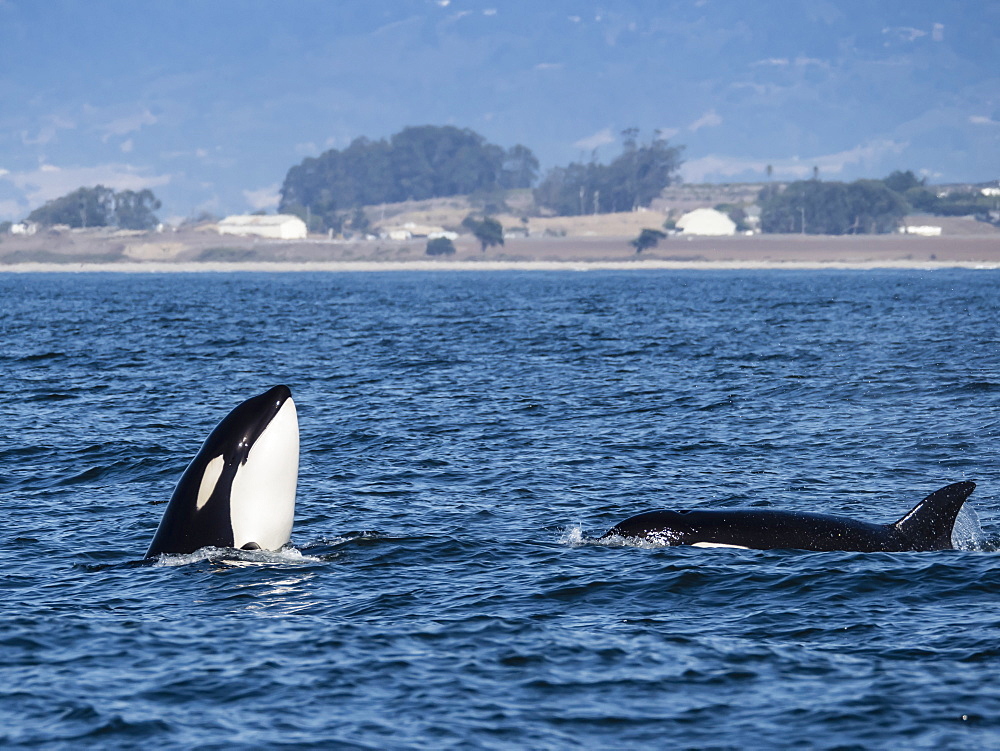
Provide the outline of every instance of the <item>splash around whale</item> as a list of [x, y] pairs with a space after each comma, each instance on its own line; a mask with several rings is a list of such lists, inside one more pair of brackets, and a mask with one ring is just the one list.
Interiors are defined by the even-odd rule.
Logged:
[[975, 482], [963, 481], [946, 486], [932, 493], [896, 522], [887, 524], [878, 524], [835, 515], [765, 509], [741, 509], [654, 511], [633, 516], [616, 525], [603, 535], [600, 540], [619, 538], [645, 540], [665, 545], [683, 545], [753, 549], [797, 549], [815, 551], [895, 552], [952, 549], [952, 532], [957, 516], [966, 500], [976, 487]]

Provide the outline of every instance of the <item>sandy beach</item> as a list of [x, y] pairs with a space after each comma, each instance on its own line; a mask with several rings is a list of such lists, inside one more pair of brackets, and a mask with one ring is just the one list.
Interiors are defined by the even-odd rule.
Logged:
[[5, 236], [0, 244], [0, 272], [108, 271], [125, 272], [260, 271], [370, 271], [413, 270], [694, 269], [941, 268], [945, 267], [1000, 268], [1000, 230], [980, 222], [958, 223], [952, 233], [936, 237], [908, 235], [829, 236], [765, 235], [718, 237], [669, 237], [657, 246], [638, 255], [629, 243], [634, 235], [571, 235], [556, 237], [507, 238], [504, 246], [483, 251], [471, 236], [456, 240], [456, 254], [446, 257], [426, 256], [426, 240], [393, 241], [381, 240], [344, 241], [321, 238], [286, 241], [220, 236], [213, 232], [124, 233], [95, 230], [37, 234], [31, 237]]

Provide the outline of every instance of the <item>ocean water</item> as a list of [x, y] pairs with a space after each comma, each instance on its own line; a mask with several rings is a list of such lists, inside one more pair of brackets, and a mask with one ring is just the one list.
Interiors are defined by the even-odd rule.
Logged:
[[[0, 420], [0, 746], [7, 748], [343, 748], [347, 749], [808, 748], [997, 748], [1000, 744], [1000, 491], [1000, 272], [830, 271], [81, 274], [0, 275]], [[291, 386], [299, 410], [302, 452], [293, 546], [278, 553], [217, 550], [142, 561], [173, 485], [212, 427], [236, 404], [278, 382]], [[592, 539], [626, 516], [655, 508], [760, 506], [836, 513], [888, 523], [946, 482], [979, 482], [949, 552], [874, 554], [599, 545]]]

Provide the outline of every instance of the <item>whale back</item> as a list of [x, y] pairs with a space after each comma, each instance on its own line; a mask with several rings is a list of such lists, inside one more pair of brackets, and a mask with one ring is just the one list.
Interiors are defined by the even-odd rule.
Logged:
[[619, 537], [649, 540], [668, 545], [692, 545], [706, 547], [737, 547], [753, 549], [796, 549], [820, 551], [894, 552], [950, 549], [952, 530], [962, 506], [975, 487], [973, 482], [959, 482], [945, 487], [929, 495], [895, 523], [881, 524], [836, 515], [771, 509], [663, 510], [643, 513], [629, 518], [610, 529], [601, 539]]

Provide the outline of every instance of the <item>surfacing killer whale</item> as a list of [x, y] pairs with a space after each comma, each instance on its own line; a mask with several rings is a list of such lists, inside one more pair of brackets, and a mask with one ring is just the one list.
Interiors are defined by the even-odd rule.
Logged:
[[[179, 480], [145, 556], [190, 553], [205, 547], [277, 550], [289, 542], [293, 522], [298, 471], [299, 441], [297, 414], [290, 390], [281, 384], [238, 405], [214, 428]], [[899, 520], [889, 524], [876, 524], [836, 515], [763, 509], [653, 511], [633, 516], [610, 529], [600, 539], [619, 537], [654, 541], [661, 544], [760, 549], [878, 552], [943, 550], [952, 548], [951, 535], [958, 513], [976, 485], [967, 481], [951, 484], [932, 493]]]
[[835, 515], [762, 509], [654, 511], [636, 515], [618, 524], [602, 536], [601, 540], [617, 537], [655, 541], [667, 545], [690, 545], [704, 547], [729, 547], [751, 549], [797, 549], [815, 551], [895, 552], [952, 549], [951, 535], [956, 518], [964, 503], [975, 488], [975, 483], [966, 481], [952, 484], [933, 492], [895, 523], [876, 524]]
[[146, 554], [146, 558], [164, 554], [186, 554], [208, 546], [228, 548], [278, 550], [289, 541], [293, 522], [299, 458], [299, 435], [296, 409], [288, 387], [280, 385], [241, 403], [215, 427], [185, 471], [177, 484]]

